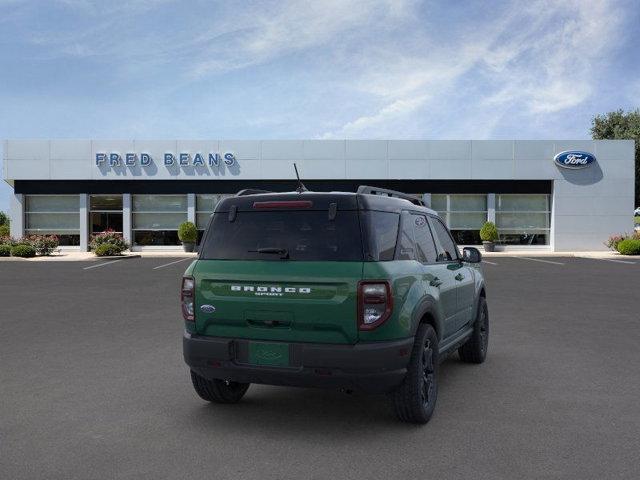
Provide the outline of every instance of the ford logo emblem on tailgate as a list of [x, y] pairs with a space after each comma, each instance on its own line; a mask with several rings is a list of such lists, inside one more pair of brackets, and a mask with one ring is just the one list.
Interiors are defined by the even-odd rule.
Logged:
[[575, 151], [564, 151], [557, 154], [554, 158], [555, 163], [560, 167], [572, 169], [578, 169], [585, 168], [595, 161], [595, 156], [590, 153], [582, 151]]
[[212, 305], [206, 304], [200, 307], [200, 310], [205, 313], [211, 313], [215, 312], [216, 308]]

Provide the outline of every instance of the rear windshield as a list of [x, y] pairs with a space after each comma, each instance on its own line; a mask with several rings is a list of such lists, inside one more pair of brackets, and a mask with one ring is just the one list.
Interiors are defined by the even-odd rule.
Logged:
[[329, 220], [328, 211], [268, 211], [256, 212], [238, 211], [234, 221], [230, 223], [228, 212], [215, 213], [201, 249], [201, 258], [215, 260], [280, 260], [287, 256], [288, 260], [311, 261], [363, 261], [363, 253], [358, 211], [338, 211], [335, 219]]

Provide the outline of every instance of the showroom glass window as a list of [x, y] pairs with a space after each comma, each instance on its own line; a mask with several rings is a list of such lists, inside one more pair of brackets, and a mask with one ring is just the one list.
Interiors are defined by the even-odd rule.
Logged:
[[178, 228], [181, 223], [187, 221], [187, 195], [132, 195], [132, 225], [134, 245], [141, 246], [167, 246], [180, 244], [177, 233]]
[[60, 245], [65, 246], [78, 246], [80, 242], [80, 232], [79, 195], [25, 195], [25, 235], [47, 235], [54, 234], [58, 236]]
[[546, 194], [498, 194], [496, 198], [496, 223], [499, 233], [501, 244], [526, 245], [548, 245], [550, 229], [550, 196]]
[[91, 233], [95, 234], [109, 230], [122, 234], [123, 228], [123, 217], [122, 213], [123, 207], [122, 195], [90, 195], [90, 223]]
[[487, 220], [487, 194], [431, 194], [431, 208], [436, 211], [448, 227], [457, 244], [462, 245], [478, 245], [482, 243], [480, 239], [479, 232], [482, 226]]

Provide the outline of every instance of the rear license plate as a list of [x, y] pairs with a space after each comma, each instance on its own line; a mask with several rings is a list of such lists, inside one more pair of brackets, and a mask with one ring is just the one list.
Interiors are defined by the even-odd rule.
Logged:
[[289, 345], [285, 343], [267, 343], [249, 342], [249, 363], [255, 365], [278, 366], [289, 366]]

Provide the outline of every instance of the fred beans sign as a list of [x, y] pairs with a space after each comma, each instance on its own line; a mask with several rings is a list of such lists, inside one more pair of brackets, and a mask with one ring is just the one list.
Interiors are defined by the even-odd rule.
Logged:
[[163, 157], [159, 159], [154, 158], [148, 153], [133, 153], [99, 152], [95, 154], [95, 165], [100, 168], [135, 167], [137, 166], [148, 167], [158, 163], [167, 167], [224, 167], [233, 167], [237, 165], [237, 161], [235, 156], [232, 152], [219, 153], [221, 152], [192, 153], [182, 152], [178, 153], [168, 152], [164, 153]]

